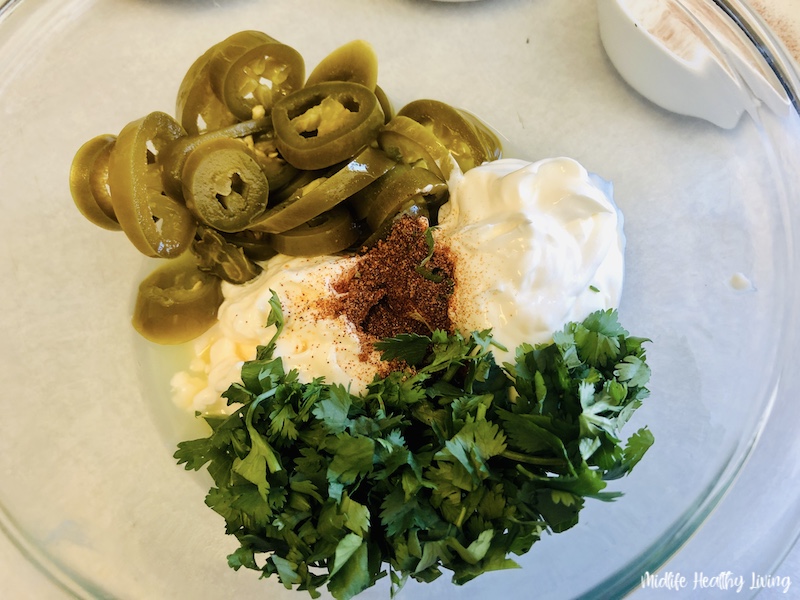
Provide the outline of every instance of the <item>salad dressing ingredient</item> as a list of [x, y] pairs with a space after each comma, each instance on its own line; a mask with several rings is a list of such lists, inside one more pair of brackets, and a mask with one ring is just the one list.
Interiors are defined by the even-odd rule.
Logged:
[[[453, 322], [464, 332], [491, 329], [496, 340], [511, 349], [523, 343], [544, 343], [567, 322], [580, 320], [593, 311], [617, 307], [621, 295], [624, 270], [624, 248], [623, 219], [612, 199], [610, 186], [570, 158], [551, 158], [532, 163], [516, 159], [504, 159], [487, 163], [466, 173], [451, 186], [450, 201], [441, 207], [436, 236], [449, 246], [454, 259], [456, 286], [450, 309]], [[509, 357], [498, 349], [498, 360]]]
[[198, 135], [188, 135], [177, 139], [162, 150], [161, 154], [158, 158], [161, 166], [163, 183], [165, 192], [172, 197], [183, 198], [183, 188], [182, 179], [184, 166], [189, 155], [200, 145], [208, 141], [220, 138], [228, 138], [245, 140], [254, 136], [272, 133], [272, 124], [270, 118], [263, 118], [245, 121]]
[[[419, 99], [411, 102], [402, 107], [397, 114], [411, 119], [430, 129], [452, 154], [461, 171], [465, 172], [484, 163], [499, 152], [499, 147], [492, 147], [493, 142], [499, 145], [497, 138], [488, 130], [483, 134], [479, 134], [476, 125], [477, 121], [444, 102], [428, 99]], [[480, 122], [481, 128], [486, 127]]]
[[[305, 82], [305, 60], [296, 50], [259, 31], [245, 29], [213, 45], [192, 64], [182, 80], [176, 100], [176, 119], [157, 111], [125, 127], [119, 136], [97, 136], [77, 152], [70, 172], [70, 189], [77, 208], [93, 223], [107, 229], [124, 231], [138, 250], [150, 257], [175, 258], [192, 246], [202, 259], [202, 270], [234, 284], [248, 280], [259, 271], [246, 261], [265, 259], [278, 252], [295, 256], [327, 254], [370, 247], [385, 236], [399, 215], [426, 216], [435, 226], [438, 208], [449, 194], [445, 180], [501, 153], [498, 138], [476, 117], [432, 99], [412, 102], [396, 120], [390, 99], [378, 84], [377, 56], [369, 44], [359, 39], [339, 47], [321, 61]], [[216, 257], [224, 262], [210, 265]], [[207, 230], [198, 236], [198, 226]], [[172, 309], [182, 310], [180, 301]]]
[[209, 61], [209, 78], [212, 90], [218, 98], [223, 98], [225, 80], [232, 64], [252, 49], [270, 43], [280, 43], [275, 39], [263, 32], [255, 30], [244, 30], [235, 33], [216, 45]]
[[277, 102], [272, 110], [272, 117], [277, 139], [277, 147], [283, 157], [295, 167], [310, 170], [330, 167], [353, 156], [377, 137], [378, 131], [384, 122], [384, 115], [379, 102], [373, 91], [357, 83], [333, 81], [324, 82], [296, 91]]
[[432, 172], [444, 181], [448, 180], [457, 164], [448, 149], [430, 129], [408, 117], [401, 115], [397, 115], [384, 126], [378, 135], [378, 143], [383, 151], [399, 162], [409, 165], [420, 166]]
[[114, 147], [117, 136], [108, 134], [104, 134], [92, 138], [80, 147], [72, 161], [70, 172], [70, 191], [76, 205], [83, 216], [92, 223], [107, 230], [116, 231], [122, 230], [116, 217], [108, 188], [108, 168], [110, 154]]
[[173, 258], [183, 253], [190, 246], [198, 223], [183, 203], [165, 193], [157, 157], [162, 150], [177, 139], [185, 135], [185, 131], [177, 121], [165, 113], [156, 111], [125, 126], [120, 133], [109, 158], [108, 181], [114, 212], [123, 231], [138, 250], [147, 256], [165, 258]]
[[378, 78], [378, 60], [374, 50], [370, 44], [363, 40], [353, 40], [337, 48], [319, 62], [310, 74], [306, 82], [306, 87], [325, 81], [344, 81], [358, 83], [371, 90], [375, 91]]
[[434, 248], [426, 220], [422, 218], [403, 217], [395, 223], [386, 239], [379, 242], [355, 262], [343, 276], [332, 284], [336, 294], [331, 297], [329, 308], [334, 316], [343, 315], [354, 325], [362, 340], [362, 354], [370, 350], [373, 342], [405, 333], [429, 334], [436, 330], [453, 331], [448, 312], [449, 299], [453, 291], [453, 266], [445, 249]]
[[193, 357], [187, 369], [176, 374], [172, 379], [173, 402], [188, 411], [216, 414], [230, 411], [221, 395], [233, 382], [239, 381], [242, 364], [255, 356], [258, 347], [266, 344], [275, 332], [275, 325], [267, 325], [273, 291], [281, 297], [285, 322], [283, 331], [277, 343], [277, 350], [288, 369], [297, 369], [299, 379], [306, 382], [322, 376], [329, 382], [348, 386], [355, 392], [363, 391], [380, 367], [380, 355], [376, 351], [364, 360], [361, 343], [355, 329], [344, 317], [332, 318], [318, 307], [333, 294], [332, 286], [354, 262], [356, 258], [328, 256], [292, 257], [279, 254], [263, 264], [263, 270], [255, 279], [243, 285], [222, 284], [224, 300], [219, 308], [217, 321], [203, 334], [192, 342]]
[[412, 207], [418, 207], [421, 214], [431, 215], [447, 198], [448, 190], [447, 184], [432, 172], [424, 168], [407, 168], [403, 165], [398, 165], [377, 182], [374, 189], [363, 198], [366, 206], [357, 210], [365, 210], [365, 219], [369, 227], [379, 237], [385, 234], [397, 216], [402, 214]]
[[619, 431], [648, 394], [649, 371], [641, 338], [632, 337], [619, 325], [615, 311], [600, 311], [555, 333], [555, 342], [541, 347], [521, 346], [512, 363], [500, 369], [491, 357], [492, 339], [486, 331], [465, 337], [437, 331], [430, 336], [408, 335], [380, 342], [384, 358], [401, 358], [415, 369], [373, 379], [362, 396], [319, 379], [301, 381], [286, 367], [277, 347], [284, 330], [280, 299], [272, 294], [269, 323], [274, 324], [276, 333], [241, 370], [241, 382], [230, 386], [223, 395], [236, 407], [229, 416], [207, 416], [212, 432], [208, 437], [182, 442], [173, 456], [188, 470], [207, 468], [214, 481], [205, 502], [225, 520], [225, 531], [237, 538], [238, 548], [227, 557], [230, 567], [254, 569], [264, 577], [276, 577], [288, 588], [307, 591], [315, 599], [324, 587], [338, 600], [349, 600], [388, 574], [393, 597], [408, 579], [428, 583], [448, 572], [454, 584], [463, 584], [486, 572], [519, 567], [512, 556], [525, 554], [544, 534], [562, 532], [576, 525], [586, 498], [611, 501], [621, 494], [606, 490], [607, 482], [629, 474], [654, 442], [646, 427], [623, 439]]
[[180, 84], [176, 99], [175, 114], [177, 121], [181, 123], [188, 135], [195, 135], [218, 129], [234, 124], [239, 120], [231, 112], [222, 100], [214, 92], [211, 82], [211, 64], [218, 50], [225, 46], [229, 37], [210, 48], [194, 61], [185, 74]]
[[[191, 252], [187, 252], [178, 258], [167, 261], [157, 268], [140, 283], [132, 320], [134, 328], [145, 338], [158, 344], [181, 344], [194, 339], [204, 332], [216, 321], [218, 309], [223, 300], [219, 278], [200, 271], [196, 257]], [[175, 305], [180, 305], [180, 310], [175, 310]]]
[[182, 171], [183, 196], [187, 207], [199, 221], [221, 232], [235, 233], [246, 229], [262, 215], [267, 207], [269, 186], [266, 176], [252, 153], [245, 144], [236, 139], [221, 137], [199, 145], [188, 155]]
[[[364, 390], [373, 377], [385, 368], [374, 352], [364, 352], [364, 331], [375, 337], [394, 336], [399, 324], [420, 335], [439, 329], [463, 334], [491, 329], [498, 346], [492, 349], [499, 363], [513, 359], [513, 348], [523, 343], [550, 343], [554, 331], [595, 311], [618, 307], [624, 272], [622, 218], [612, 200], [610, 187], [572, 159], [558, 158], [532, 163], [511, 158], [487, 163], [451, 180], [450, 201], [442, 206], [440, 226], [422, 231], [416, 218], [401, 219], [406, 240], [415, 240], [416, 248], [401, 252], [400, 246], [379, 244], [382, 250], [362, 257], [303, 259], [279, 256], [264, 264], [264, 272], [242, 289], [222, 286], [226, 299], [219, 312], [219, 324], [196, 343], [198, 362], [186, 373], [175, 377], [175, 402], [192, 410], [224, 412], [219, 394], [240, 376], [237, 368], [271, 337], [273, 329], [265, 326], [270, 289], [279, 293], [287, 319], [278, 349], [288, 367], [297, 369], [302, 382], [323, 376], [327, 382], [347, 384], [354, 394]], [[369, 187], [389, 178], [394, 171], [431, 174], [428, 170], [399, 165]], [[421, 293], [420, 300], [400, 299], [404, 292]], [[358, 270], [358, 261], [367, 260], [368, 269]], [[386, 288], [397, 298], [390, 307]], [[416, 227], [422, 235], [416, 239], [411, 233]], [[207, 349], [217, 347], [212, 361]]]
[[349, 211], [343, 207], [338, 205], [330, 210], [311, 218], [293, 229], [271, 235], [272, 247], [281, 254], [292, 256], [308, 256], [329, 255], [341, 252], [355, 243], [360, 233]]
[[224, 281], [235, 284], [241, 284], [251, 280], [261, 271], [260, 266], [247, 256], [243, 248], [225, 239], [221, 233], [212, 228], [199, 225], [196, 237], [191, 247], [191, 251], [196, 257], [198, 261], [198, 268], [205, 273], [209, 273]]
[[374, 181], [392, 168], [395, 163], [380, 151], [367, 146], [339, 170], [327, 177], [319, 177], [300, 188], [287, 199], [269, 208], [263, 216], [251, 225], [250, 229], [272, 233], [280, 233], [297, 227], [339, 204]]
[[224, 74], [222, 98], [225, 104], [232, 113], [242, 121], [269, 111], [280, 99], [303, 87], [305, 75], [305, 64], [302, 55], [290, 46], [273, 41], [249, 49], [230, 65], [229, 70]]

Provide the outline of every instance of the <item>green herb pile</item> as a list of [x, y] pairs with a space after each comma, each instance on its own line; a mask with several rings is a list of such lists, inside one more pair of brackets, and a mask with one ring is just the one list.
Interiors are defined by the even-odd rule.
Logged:
[[603, 491], [607, 481], [628, 474], [654, 441], [645, 427], [623, 442], [619, 431], [647, 395], [648, 369], [642, 338], [631, 337], [620, 325], [615, 311], [595, 312], [582, 322], [568, 324], [549, 345], [519, 347], [514, 364], [495, 365], [489, 331], [465, 337], [437, 331], [429, 336], [403, 335], [378, 343], [385, 360], [402, 359], [411, 368], [372, 382], [363, 397], [350, 394], [344, 387], [319, 380], [301, 384], [295, 371], [285, 372], [281, 358], [273, 356], [275, 341], [284, 324], [279, 301], [273, 293], [269, 325], [277, 325], [277, 333], [242, 370], [243, 385], [233, 384], [224, 395], [231, 405], [240, 405], [229, 417], [205, 417], [214, 432], [207, 438], [180, 443], [175, 457], [189, 469], [207, 468], [215, 483], [205, 502], [225, 519], [227, 532], [237, 537], [241, 546], [227, 558], [231, 567], [254, 569], [317, 597], [324, 586], [337, 599], [351, 598], [388, 574], [393, 596], [409, 578], [428, 583], [449, 570], [455, 584], [462, 584], [487, 571], [517, 567], [510, 555], [524, 555], [545, 531], [561, 532], [575, 525], [585, 498], [612, 500], [620, 494]]

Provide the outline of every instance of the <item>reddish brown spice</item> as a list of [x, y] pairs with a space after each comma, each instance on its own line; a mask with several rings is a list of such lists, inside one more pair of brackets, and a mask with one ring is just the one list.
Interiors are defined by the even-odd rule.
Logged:
[[334, 289], [340, 295], [332, 299], [329, 308], [334, 316], [344, 315], [355, 327], [362, 339], [363, 353], [370, 353], [374, 341], [404, 333], [430, 334], [433, 330], [441, 329], [452, 333], [452, 325], [448, 313], [449, 300], [453, 291], [453, 263], [446, 249], [436, 243], [432, 256], [426, 238], [427, 220], [422, 218], [404, 217], [397, 221], [387, 237], [365, 252], [351, 269], [332, 285]]

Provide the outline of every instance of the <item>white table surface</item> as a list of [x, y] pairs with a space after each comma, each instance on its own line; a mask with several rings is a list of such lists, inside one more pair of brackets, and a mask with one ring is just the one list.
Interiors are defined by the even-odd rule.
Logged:
[[[62, 600], [73, 597], [64, 592], [54, 584], [24, 557], [6, 537], [0, 534], [0, 600]], [[760, 12], [765, 20], [784, 42], [800, 64], [800, 0], [751, 0], [751, 5]], [[792, 585], [787, 595], [778, 590], [767, 591], [758, 598], [800, 598], [800, 544], [789, 555], [781, 566], [780, 574], [791, 578]]]

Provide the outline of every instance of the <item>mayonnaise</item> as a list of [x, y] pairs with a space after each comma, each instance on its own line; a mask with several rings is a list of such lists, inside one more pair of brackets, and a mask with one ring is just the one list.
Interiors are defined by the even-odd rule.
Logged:
[[623, 217], [611, 199], [610, 185], [589, 173], [576, 161], [566, 158], [554, 158], [532, 163], [514, 159], [498, 160], [470, 170], [452, 185], [450, 200], [441, 210], [438, 238], [449, 245], [455, 257], [455, 292], [450, 304], [450, 319], [464, 332], [492, 329], [495, 340], [508, 348], [509, 353], [496, 351], [498, 362], [509, 359], [517, 346], [523, 343], [537, 344], [551, 341], [553, 333], [570, 321], [579, 321], [595, 310], [618, 307], [622, 288], [624, 267]]
[[[618, 306], [623, 276], [623, 246], [622, 217], [610, 197], [610, 186], [570, 159], [558, 158], [532, 163], [509, 159], [488, 163], [450, 179], [450, 200], [441, 210], [437, 241], [449, 247], [455, 262], [455, 290], [450, 303], [450, 316], [454, 326], [465, 333], [492, 328], [495, 340], [509, 348], [509, 353], [496, 350], [498, 363], [511, 358], [518, 344], [547, 342], [568, 321], [581, 320], [594, 310]], [[372, 352], [367, 362], [360, 361], [361, 346], [354, 327], [342, 316], [333, 319], [318, 310], [319, 301], [337, 293], [331, 286], [357, 259], [339, 257], [291, 258], [279, 255], [268, 262], [260, 276], [244, 285], [223, 284], [224, 301], [219, 311], [219, 321], [193, 344], [195, 357], [189, 368], [172, 378], [174, 402], [192, 412], [225, 412], [227, 402], [220, 395], [239, 378], [243, 362], [254, 358], [257, 346], [268, 343], [276, 329], [266, 326], [273, 289], [281, 302], [286, 326], [277, 341], [275, 354], [283, 359], [286, 370], [295, 369], [303, 383], [322, 376], [328, 382], [343, 384], [356, 394], [363, 392], [378, 370], [380, 353]]]
[[188, 370], [177, 373], [172, 379], [173, 397], [176, 403], [187, 410], [213, 413], [225, 411], [225, 401], [220, 396], [232, 383], [241, 381], [240, 373], [243, 362], [255, 358], [257, 346], [267, 344], [275, 332], [275, 326], [266, 326], [270, 308], [269, 301], [274, 290], [280, 300], [285, 322], [284, 329], [276, 343], [275, 355], [282, 358], [285, 370], [297, 369], [300, 381], [308, 382], [315, 378], [324, 377], [327, 383], [342, 384], [354, 393], [361, 393], [373, 378], [379, 362], [379, 353], [374, 352], [368, 362], [359, 361], [360, 343], [353, 327], [344, 317], [333, 318], [322, 316], [318, 306], [319, 301], [335, 293], [330, 285], [352, 264], [354, 259], [337, 257], [293, 258], [280, 255], [267, 262], [261, 275], [243, 285], [223, 284], [224, 301], [219, 310], [217, 323], [194, 343], [194, 357]]

